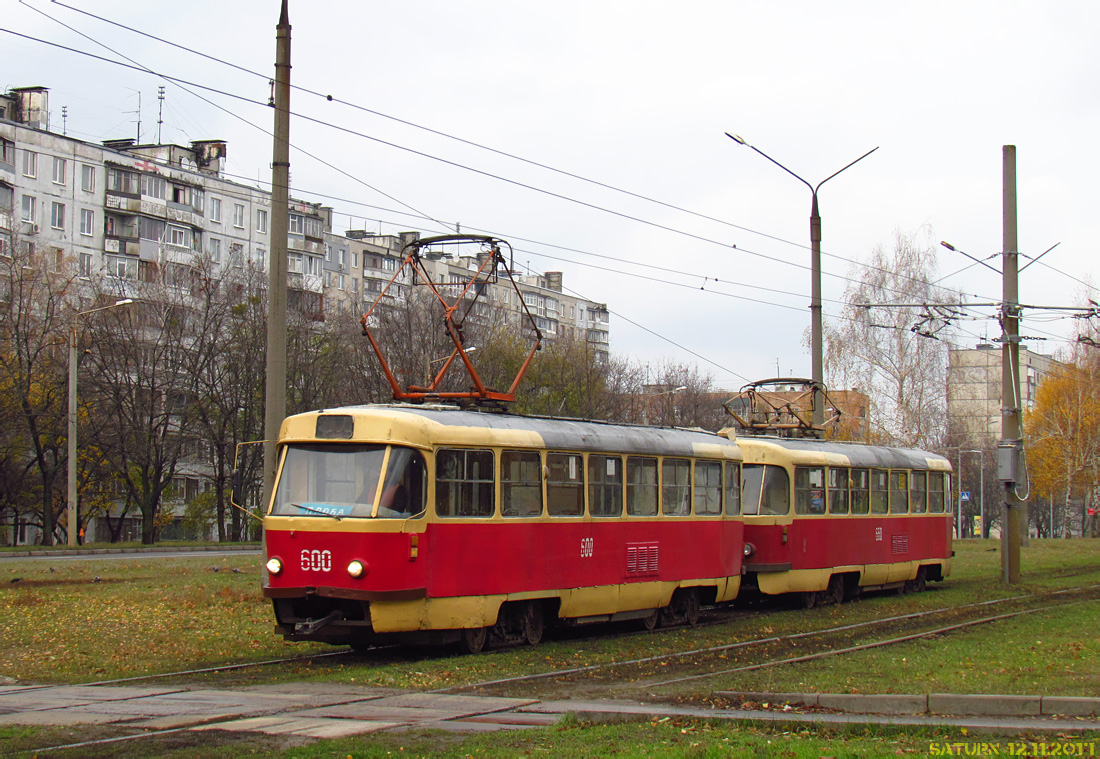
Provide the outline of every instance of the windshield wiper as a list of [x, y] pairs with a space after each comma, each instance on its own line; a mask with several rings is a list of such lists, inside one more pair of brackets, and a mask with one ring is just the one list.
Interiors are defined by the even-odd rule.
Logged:
[[337, 521], [341, 521], [341, 517], [312, 507], [297, 503], [289, 503], [290, 506], [305, 510], [319, 515], [333, 518]]

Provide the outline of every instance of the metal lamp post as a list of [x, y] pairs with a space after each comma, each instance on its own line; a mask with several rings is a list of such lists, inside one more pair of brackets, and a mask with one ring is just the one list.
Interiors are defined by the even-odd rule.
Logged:
[[133, 300], [128, 298], [117, 301], [111, 305], [77, 312], [74, 316], [70, 334], [68, 383], [68, 447], [67, 488], [68, 547], [77, 546], [78, 524], [77, 501], [77, 367], [79, 318], [89, 314], [130, 304]]
[[821, 221], [818, 202], [818, 192], [822, 185], [878, 149], [874, 148], [827, 177], [815, 186], [739, 136], [725, 133], [734, 141], [753, 150], [807, 186], [811, 191], [812, 197], [810, 223], [811, 241], [811, 347], [813, 391], [812, 418], [813, 425], [818, 435], [824, 423], [823, 378], [823, 331], [821, 277]]

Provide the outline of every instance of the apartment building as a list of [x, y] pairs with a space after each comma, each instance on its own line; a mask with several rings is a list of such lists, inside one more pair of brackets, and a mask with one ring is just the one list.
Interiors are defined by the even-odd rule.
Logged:
[[[1000, 345], [983, 342], [972, 348], [950, 349], [947, 379], [947, 405], [949, 429], [954, 434], [976, 446], [985, 447], [1001, 437], [1002, 387], [1002, 351]], [[1023, 410], [1034, 408], [1037, 389], [1045, 377], [1063, 364], [1052, 357], [1032, 351], [1022, 344], [1019, 349], [1021, 401]]]

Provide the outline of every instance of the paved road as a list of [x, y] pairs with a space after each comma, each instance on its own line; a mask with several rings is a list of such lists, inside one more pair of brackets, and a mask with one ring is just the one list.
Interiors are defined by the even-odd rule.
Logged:
[[[309, 682], [255, 686], [237, 689], [193, 689], [176, 686], [116, 686], [102, 685], [42, 686], [0, 685], [0, 725], [42, 725], [65, 726], [92, 724], [137, 728], [147, 734], [192, 730], [221, 730], [293, 735], [309, 738], [334, 738], [415, 726], [467, 733], [554, 725], [568, 713], [590, 721], [650, 720], [670, 717], [822, 724], [866, 724], [965, 727], [972, 733], [1053, 733], [1072, 735], [1099, 729], [1100, 699], [1073, 699], [1076, 708], [1092, 715], [1085, 718], [1035, 714], [1006, 714], [993, 695], [970, 703], [991, 705], [993, 715], [949, 716], [934, 714], [862, 714], [792, 710], [790, 706], [776, 708], [704, 709], [617, 700], [559, 701], [446, 694]], [[739, 699], [770, 698], [777, 694], [715, 694]], [[873, 703], [877, 696], [866, 696], [865, 706]]]

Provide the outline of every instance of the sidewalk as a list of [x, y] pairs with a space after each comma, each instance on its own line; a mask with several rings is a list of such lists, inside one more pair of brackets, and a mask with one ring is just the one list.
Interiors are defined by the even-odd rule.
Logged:
[[[588, 721], [648, 721], [669, 718], [820, 724], [859, 724], [966, 727], [972, 733], [1008, 734], [1031, 733], [1077, 734], [1099, 728], [1100, 699], [1034, 699], [1023, 702], [1012, 696], [966, 696], [890, 697], [917, 699], [911, 707], [938, 708], [956, 704], [985, 712], [949, 715], [921, 713], [897, 714], [832, 713], [763, 708], [763, 702], [776, 707], [787, 694], [718, 693], [746, 706], [738, 709], [709, 709], [616, 700], [540, 700], [415, 692], [324, 683], [291, 683], [222, 690], [177, 687], [55, 686], [0, 686], [0, 725], [56, 725], [107, 724], [150, 731], [219, 730], [298, 735], [311, 738], [333, 738], [415, 726], [461, 732], [478, 732], [554, 725], [567, 714]], [[901, 704], [881, 696], [861, 696], [862, 701], [847, 700], [847, 705], [878, 710], [884, 704]], [[842, 694], [802, 694], [804, 707], [816, 695], [818, 708]], [[1059, 716], [1041, 713], [1043, 701], [1075, 710]], [[1018, 713], [1007, 713], [1005, 704], [1013, 704]]]

